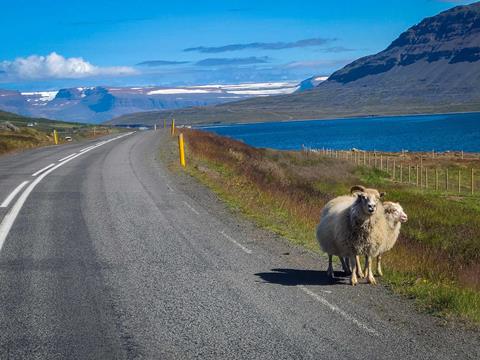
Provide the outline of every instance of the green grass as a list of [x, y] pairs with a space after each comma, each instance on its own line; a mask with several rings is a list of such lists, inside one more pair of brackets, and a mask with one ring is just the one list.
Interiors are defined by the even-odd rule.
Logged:
[[[103, 126], [57, 121], [46, 119], [30, 118], [6, 112], [0, 111], [0, 123], [9, 122], [18, 127], [19, 131], [14, 132], [6, 130], [0, 130], [0, 154], [23, 150], [40, 146], [53, 145], [53, 129], [57, 130], [60, 143], [65, 142], [65, 137], [70, 136], [75, 141], [80, 141], [86, 139], [105, 135], [112, 132], [118, 132], [120, 130]], [[35, 125], [32, 127], [28, 127], [29, 122]]]

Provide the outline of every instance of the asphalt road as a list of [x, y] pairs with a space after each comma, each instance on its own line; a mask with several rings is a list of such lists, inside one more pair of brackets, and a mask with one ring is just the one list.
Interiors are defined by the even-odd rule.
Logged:
[[[259, 229], [228, 212], [210, 192], [186, 177], [172, 175], [158, 159], [163, 136], [160, 132], [148, 131], [117, 137], [113, 136], [87, 144], [77, 144], [39, 149], [20, 154], [0, 157], [0, 201], [6, 205], [0, 212], [0, 359], [385, 359], [476, 359], [480, 358], [479, 333], [416, 312], [410, 302], [391, 295], [385, 288], [362, 285], [352, 288], [343, 279], [333, 286], [327, 282], [324, 260]], [[16, 186], [28, 180], [9, 203], [4, 203]], [[37, 175], [31, 175], [51, 164], [55, 164]]]

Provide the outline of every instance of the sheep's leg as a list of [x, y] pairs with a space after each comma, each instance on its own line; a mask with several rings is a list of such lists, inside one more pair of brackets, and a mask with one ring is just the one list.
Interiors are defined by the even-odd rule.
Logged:
[[365, 256], [365, 260], [364, 275], [365, 278], [368, 278], [369, 271], [368, 266], [368, 256]]
[[333, 262], [332, 263], [333, 256], [329, 254], [328, 257], [329, 262], [327, 271], [327, 275], [333, 282], [334, 277]]
[[352, 287], [353, 286], [357, 285], [358, 281], [357, 276], [357, 264], [356, 259], [353, 255], [351, 258], [350, 256], [350, 262], [352, 265], [351, 283]]
[[357, 272], [357, 276], [360, 278], [364, 278], [365, 276], [362, 270], [360, 261], [360, 257], [357, 255], [355, 258]]
[[340, 256], [339, 258], [341, 262], [342, 266], [344, 272], [347, 276], [351, 274], [350, 269], [348, 262], [348, 257], [344, 257], [346, 258]]
[[373, 275], [372, 266], [372, 257], [370, 256], [368, 256], [367, 261], [368, 274], [367, 278], [367, 282], [373, 285], [376, 285], [377, 283]]
[[381, 257], [382, 259], [381, 255], [378, 255], [377, 258], [377, 272], [378, 276], [383, 276], [383, 274], [381, 262]]

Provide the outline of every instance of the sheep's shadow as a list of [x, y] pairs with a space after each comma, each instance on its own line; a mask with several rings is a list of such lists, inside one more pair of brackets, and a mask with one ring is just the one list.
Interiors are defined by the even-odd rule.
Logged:
[[290, 269], [271, 269], [271, 272], [264, 272], [254, 274], [265, 282], [287, 286], [308, 285], [321, 285], [325, 286], [345, 283], [345, 276], [343, 272], [334, 272], [336, 278], [332, 279], [328, 276], [326, 271]]

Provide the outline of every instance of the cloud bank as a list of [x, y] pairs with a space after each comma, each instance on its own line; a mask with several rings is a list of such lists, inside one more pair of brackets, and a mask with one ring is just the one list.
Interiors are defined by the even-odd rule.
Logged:
[[121, 66], [119, 67], [98, 67], [79, 57], [66, 58], [54, 52], [46, 56], [32, 55], [24, 58], [20, 57], [12, 61], [6, 61], [0, 62], [0, 72], [3, 71], [6, 76], [18, 79], [34, 80], [39, 79], [75, 79], [98, 76], [129, 75], [137, 74], [133, 68]]
[[293, 42], [282, 42], [266, 43], [258, 42], [243, 44], [231, 44], [222, 46], [214, 47], [207, 47], [203, 46], [187, 48], [182, 51], [189, 52], [212, 53], [218, 53], [232, 51], [236, 51], [250, 49], [275, 50], [279, 50], [295, 48], [300, 48], [316, 46], [321, 46], [326, 44], [335, 40], [336, 39], [320, 38], [312, 38], [308, 39], [304, 39]]
[[144, 61], [136, 64], [136, 66], [143, 66], [154, 67], [161, 66], [176, 65], [180, 65], [189, 63], [189, 61], [178, 61], [158, 60], [150, 60], [148, 61]]
[[260, 64], [269, 62], [269, 57], [246, 57], [244, 58], [209, 58], [201, 60], [195, 63], [195, 65], [200, 66], [222, 66], [241, 65]]

